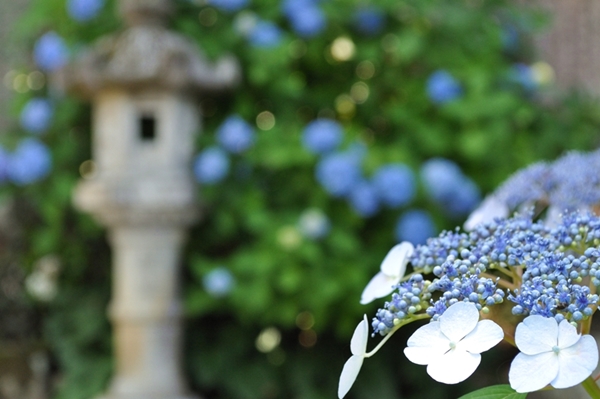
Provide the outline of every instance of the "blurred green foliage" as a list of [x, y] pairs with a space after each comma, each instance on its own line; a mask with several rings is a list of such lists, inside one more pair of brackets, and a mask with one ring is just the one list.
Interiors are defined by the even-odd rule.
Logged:
[[[186, 366], [194, 388], [209, 398], [333, 398], [340, 370], [349, 353], [347, 340], [364, 312], [372, 316], [377, 305], [359, 306], [360, 292], [394, 242], [395, 221], [404, 209], [417, 207], [431, 211], [439, 228], [451, 228], [463, 221], [446, 213], [419, 188], [416, 200], [401, 210], [385, 210], [370, 218], [361, 217], [342, 200], [332, 198], [317, 182], [314, 174], [317, 158], [300, 144], [303, 127], [317, 117], [335, 118], [344, 125], [344, 147], [358, 140], [367, 146], [363, 169], [368, 176], [384, 163], [403, 162], [416, 171], [430, 157], [452, 158], [486, 193], [517, 169], [535, 160], [554, 158], [567, 149], [589, 149], [598, 145], [599, 104], [584, 95], [558, 93], [550, 82], [530, 89], [511, 78], [516, 64], [533, 62], [527, 38], [546, 21], [536, 11], [520, 9], [509, 1], [437, 0], [375, 0], [364, 3], [378, 7], [385, 12], [385, 27], [372, 37], [358, 32], [353, 25], [354, 12], [363, 1], [335, 0], [320, 2], [328, 27], [313, 38], [299, 39], [282, 15], [279, 0], [255, 0], [241, 12], [227, 13], [202, 4], [180, 0], [171, 27], [195, 42], [213, 60], [229, 51], [239, 57], [244, 81], [232, 93], [202, 99], [205, 131], [198, 141], [198, 149], [215, 144], [214, 132], [229, 114], [238, 114], [251, 123], [265, 110], [276, 118], [273, 128], [258, 131], [255, 145], [244, 154], [232, 156], [232, 174], [222, 183], [200, 188], [204, 218], [191, 232], [183, 263], [187, 317]], [[111, 372], [110, 329], [104, 312], [109, 298], [110, 256], [102, 229], [86, 215], [75, 212], [69, 200], [81, 163], [90, 158], [90, 105], [68, 96], [58, 97], [52, 127], [43, 139], [51, 148], [54, 162], [51, 176], [31, 186], [3, 185], [2, 197], [25, 233], [13, 239], [15, 256], [27, 271], [43, 255], [56, 254], [62, 262], [58, 296], [50, 303], [29, 302], [42, 313], [39, 336], [51, 352], [60, 378], [54, 393], [57, 399], [87, 398], [102, 390]], [[399, 351], [382, 353], [367, 362], [350, 396], [354, 398], [455, 397], [473, 386], [423, 386], [424, 371], [409, 365]], [[63, 0], [34, 0], [14, 34], [32, 43], [48, 29], [56, 30], [76, 52], [104, 34], [121, 29], [110, 1], [99, 16], [85, 24], [70, 20]], [[281, 43], [268, 49], [252, 46], [233, 26], [243, 12], [276, 22], [282, 30]], [[462, 96], [445, 104], [434, 104], [426, 94], [427, 79], [437, 70], [448, 70], [463, 86]], [[331, 232], [320, 241], [306, 238], [298, 231], [298, 217], [308, 208], [322, 209], [332, 223]], [[202, 286], [206, 274], [223, 265], [234, 275], [235, 287], [226, 297], [212, 297]], [[256, 337], [269, 326], [281, 333], [281, 345], [267, 354], [256, 349]], [[351, 40], [356, 50], [348, 60], [336, 60], [331, 53], [332, 43], [341, 36]], [[29, 97], [55, 94], [47, 87], [18, 95], [13, 106], [15, 118]], [[6, 148], [13, 148], [24, 134], [16, 127], [2, 136]], [[365, 102], [351, 101], [353, 85], [362, 82], [369, 90]], [[505, 42], [508, 28], [519, 33], [513, 44]], [[303, 327], [298, 315], [310, 315], [315, 322]], [[465, 384], [485, 385], [485, 375]], [[311, 334], [317, 341], [303, 341], [302, 334]], [[33, 64], [21, 67], [25, 74], [35, 68]]]

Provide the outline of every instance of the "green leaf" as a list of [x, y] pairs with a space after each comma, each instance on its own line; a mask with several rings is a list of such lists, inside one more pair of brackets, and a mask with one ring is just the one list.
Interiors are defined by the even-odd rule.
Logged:
[[527, 393], [518, 393], [514, 390], [508, 385], [504, 384], [505, 385], [497, 385], [484, 388], [470, 393], [460, 397], [459, 399], [524, 399], [527, 397]]

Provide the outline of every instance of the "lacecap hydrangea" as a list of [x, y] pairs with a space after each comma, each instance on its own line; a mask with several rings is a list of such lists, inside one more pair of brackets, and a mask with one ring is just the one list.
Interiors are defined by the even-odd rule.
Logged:
[[[373, 351], [367, 352], [367, 336], [364, 321], [360, 321], [351, 343], [352, 356], [343, 368], [338, 393], [343, 398], [353, 383], [365, 358], [372, 357], [400, 327], [415, 321], [429, 319], [429, 323], [422, 326], [409, 339], [405, 354], [414, 363], [427, 366], [427, 373], [439, 383], [454, 384], [467, 379], [479, 365], [482, 354], [503, 340], [522, 351], [512, 362], [509, 374], [511, 392], [531, 392], [549, 385], [559, 389], [582, 383], [592, 397], [598, 397], [600, 390], [591, 375], [598, 362], [598, 349], [594, 338], [589, 335], [591, 319], [600, 301], [595, 291], [600, 284], [600, 218], [592, 213], [565, 213], [554, 227], [534, 218], [531, 210], [506, 219], [500, 218], [479, 224], [470, 233], [459, 230], [446, 231], [415, 248], [407, 242], [393, 248], [385, 258], [380, 272], [367, 284], [360, 303], [391, 294], [384, 306], [377, 311], [370, 324], [372, 334], [384, 337]], [[513, 318], [504, 317], [505, 312], [492, 310], [496, 307], [509, 308]]]

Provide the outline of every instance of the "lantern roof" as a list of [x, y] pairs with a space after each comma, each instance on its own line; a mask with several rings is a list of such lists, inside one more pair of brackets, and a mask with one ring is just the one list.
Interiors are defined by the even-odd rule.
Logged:
[[172, 11], [172, 0], [120, 0], [119, 11], [127, 26], [122, 32], [100, 38], [89, 48], [85, 50], [71, 63], [56, 74], [55, 78], [58, 85], [63, 88], [90, 97], [101, 90], [109, 88], [124, 88], [130, 90], [137, 90], [147, 88], [160, 88], [176, 91], [198, 92], [223, 90], [234, 86], [240, 79], [240, 67], [234, 56], [225, 56], [213, 63], [208, 60], [199, 47], [177, 33], [168, 30], [165, 26]]

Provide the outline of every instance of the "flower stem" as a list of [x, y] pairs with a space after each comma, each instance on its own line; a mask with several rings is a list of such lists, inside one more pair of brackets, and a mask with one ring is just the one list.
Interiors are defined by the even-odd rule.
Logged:
[[596, 382], [593, 377], [589, 376], [586, 380], [584, 380], [581, 384], [591, 398], [596, 399], [600, 399], [600, 386], [597, 385]]
[[363, 357], [368, 358], [374, 355], [397, 330], [401, 327], [411, 322], [416, 320], [430, 318], [430, 316], [426, 314], [420, 314], [418, 315], [414, 315], [410, 318], [402, 322], [393, 328], [379, 343], [373, 350], [365, 354]]
[[497, 283], [500, 286], [509, 289], [513, 290], [517, 288], [516, 285], [513, 284], [508, 281], [488, 273], [483, 272], [479, 274], [482, 278], [483, 277], [491, 279], [496, 282], [496, 278], [498, 278]]

